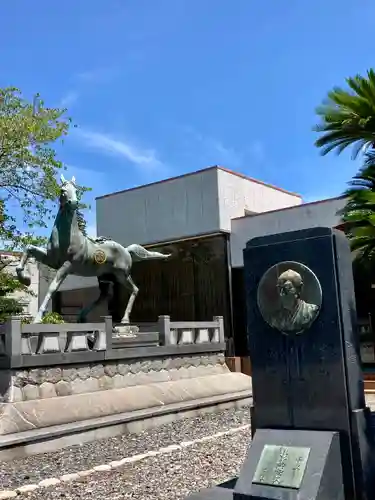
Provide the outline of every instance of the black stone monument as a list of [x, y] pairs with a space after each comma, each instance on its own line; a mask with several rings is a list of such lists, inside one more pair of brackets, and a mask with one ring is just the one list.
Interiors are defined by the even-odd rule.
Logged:
[[308, 499], [325, 500], [375, 500], [375, 459], [369, 410], [365, 404], [363, 377], [360, 363], [352, 269], [352, 258], [347, 239], [340, 231], [327, 228], [315, 228], [251, 239], [247, 244], [244, 255], [246, 290], [248, 343], [252, 365], [253, 406], [252, 411], [252, 426], [253, 438], [239, 476], [225, 484], [189, 496], [190, 500]]

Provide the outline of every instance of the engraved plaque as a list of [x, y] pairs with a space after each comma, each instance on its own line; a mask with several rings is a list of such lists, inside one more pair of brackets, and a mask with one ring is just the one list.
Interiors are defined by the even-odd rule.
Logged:
[[276, 486], [296, 489], [300, 488], [310, 452], [310, 448], [304, 447], [297, 447], [270, 445], [265, 445], [262, 451], [252, 482], [265, 485]]
[[319, 314], [322, 303], [322, 290], [318, 279], [311, 269], [300, 263], [291, 261], [287, 261], [278, 263], [267, 270], [260, 281], [257, 294], [258, 306], [264, 320], [272, 327], [285, 334], [298, 334], [308, 329], [317, 318]]

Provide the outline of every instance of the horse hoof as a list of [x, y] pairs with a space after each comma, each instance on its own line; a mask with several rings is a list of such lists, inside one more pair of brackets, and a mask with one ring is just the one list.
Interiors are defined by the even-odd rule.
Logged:
[[20, 283], [28, 287], [31, 283], [31, 279], [30, 277], [23, 274], [22, 269], [16, 269], [17, 277]]
[[31, 279], [28, 277], [24, 277], [23, 279], [19, 279], [20, 283], [26, 286], [27, 287], [29, 287], [31, 283]]

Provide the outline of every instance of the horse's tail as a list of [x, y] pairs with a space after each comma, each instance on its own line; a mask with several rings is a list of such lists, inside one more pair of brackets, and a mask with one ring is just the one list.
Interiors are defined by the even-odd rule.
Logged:
[[149, 251], [140, 245], [136, 244], [132, 244], [125, 248], [131, 254], [133, 261], [139, 261], [149, 259], [165, 259], [169, 258], [172, 254], [163, 254], [159, 252], [153, 251]]

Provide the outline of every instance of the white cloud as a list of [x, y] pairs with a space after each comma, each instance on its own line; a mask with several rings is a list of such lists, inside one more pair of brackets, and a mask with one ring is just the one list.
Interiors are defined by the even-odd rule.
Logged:
[[157, 154], [155, 150], [141, 149], [129, 143], [128, 141], [119, 139], [109, 135], [93, 131], [82, 129], [77, 129], [76, 133], [82, 141], [87, 147], [101, 151], [105, 154], [120, 156], [131, 163], [139, 167], [148, 168], [162, 167], [163, 165], [161, 161], [157, 158]]
[[59, 104], [59, 107], [65, 108], [70, 107], [77, 101], [79, 96], [78, 92], [72, 91], [69, 92], [63, 96]]
[[183, 133], [188, 151], [194, 151], [194, 160], [207, 165], [219, 165], [234, 169], [235, 168], [239, 168], [243, 162], [242, 154], [237, 151], [232, 147], [229, 146], [219, 139], [215, 137], [206, 136], [190, 126], [183, 126], [179, 128]]
[[262, 163], [264, 162], [266, 158], [265, 148], [264, 143], [258, 140], [254, 140], [251, 144], [249, 148], [249, 152], [252, 158], [258, 163]]
[[211, 138], [207, 138], [203, 140], [205, 148], [207, 148], [208, 154], [217, 156], [217, 161], [214, 163], [224, 166], [228, 166], [228, 168], [236, 168], [242, 164], [242, 159], [241, 155], [232, 148], [226, 146], [219, 140]]
[[74, 79], [82, 82], [89, 83], [107, 83], [113, 80], [114, 76], [115, 78], [119, 72], [118, 68], [99, 68], [80, 72], [74, 75]]

